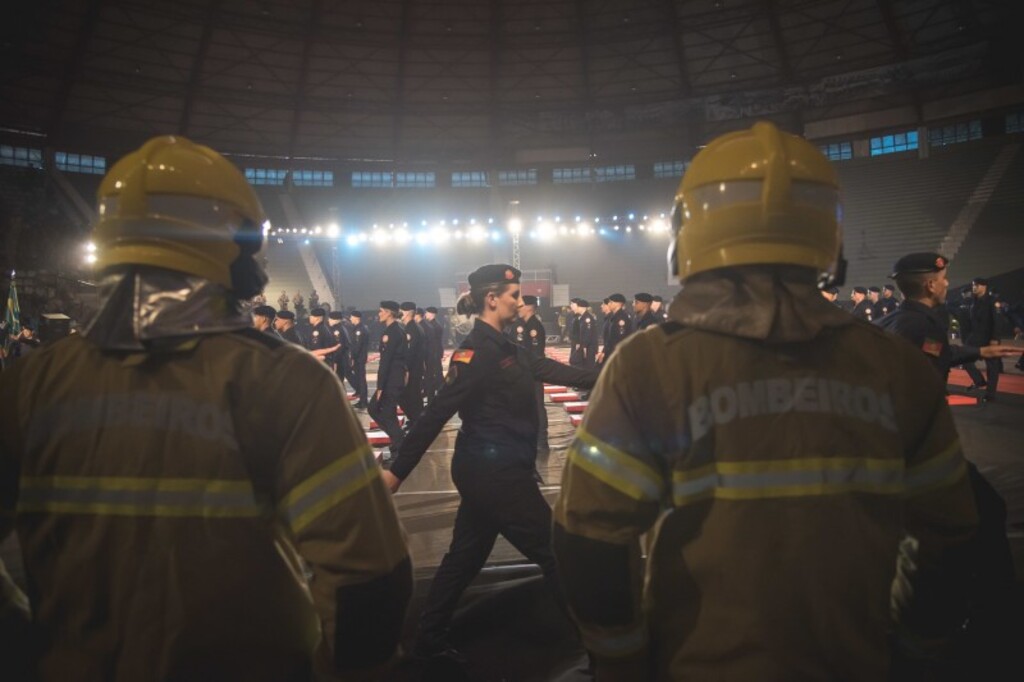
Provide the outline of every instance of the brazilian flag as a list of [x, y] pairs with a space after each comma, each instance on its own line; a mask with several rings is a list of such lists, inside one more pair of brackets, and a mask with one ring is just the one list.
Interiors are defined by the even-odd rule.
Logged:
[[20, 315], [20, 307], [18, 301], [15, 278], [15, 274], [12, 270], [11, 277], [11, 282], [3, 321], [4, 343], [4, 350], [8, 351], [13, 343], [12, 339], [20, 334], [21, 330]]

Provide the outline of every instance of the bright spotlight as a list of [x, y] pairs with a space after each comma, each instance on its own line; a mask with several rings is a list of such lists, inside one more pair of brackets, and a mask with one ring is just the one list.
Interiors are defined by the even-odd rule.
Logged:
[[88, 253], [84, 259], [86, 263], [91, 265], [97, 263], [97, 255], [94, 253]]
[[334, 239], [338, 237], [340, 233], [339, 226], [335, 223], [333, 223], [328, 226], [326, 233], [328, 237]]
[[508, 223], [508, 231], [513, 234], [520, 234], [523, 226], [522, 221], [518, 218], [511, 218]]

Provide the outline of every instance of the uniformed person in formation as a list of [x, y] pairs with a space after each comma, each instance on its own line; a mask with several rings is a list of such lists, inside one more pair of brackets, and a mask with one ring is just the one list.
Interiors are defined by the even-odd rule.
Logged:
[[291, 311], [277, 311], [274, 324], [276, 329], [283, 339], [299, 346], [306, 347], [306, 341], [298, 334], [298, 328], [295, 323], [295, 314]]
[[611, 355], [618, 344], [635, 331], [634, 321], [625, 309], [626, 298], [620, 293], [615, 293], [608, 297], [608, 311], [606, 319], [606, 334], [603, 347], [597, 358], [598, 364], [603, 364]]
[[[956, 578], [978, 519], [959, 442], [940, 384], [921, 352], [827, 303], [817, 286], [841, 273], [838, 176], [826, 158], [809, 142], [759, 122], [753, 128], [718, 137], [697, 154], [682, 180], [675, 202], [670, 264], [684, 286], [670, 305], [670, 322], [629, 337], [607, 362], [569, 452], [555, 513], [554, 545], [563, 585], [601, 680], [887, 680], [890, 661], [887, 633], [902, 647], [925, 649], [958, 628], [963, 592]], [[641, 561], [640, 536], [645, 535], [646, 563]]]
[[274, 324], [276, 316], [276, 312], [273, 307], [266, 305], [259, 305], [254, 307], [252, 311], [253, 325], [256, 330], [276, 338], [282, 338], [276, 329]]
[[[33, 641], [2, 663], [6, 678], [21, 657], [31, 657], [32, 680], [235, 680], [313, 680], [313, 669], [344, 679], [380, 679], [396, 649], [411, 588], [411, 567], [397, 515], [362, 431], [334, 374], [303, 350], [254, 330], [240, 303], [258, 293], [267, 281], [259, 263], [264, 215], [258, 199], [240, 171], [218, 153], [180, 137], [158, 137], [116, 163], [99, 187], [99, 219], [93, 231], [102, 292], [100, 309], [84, 333], [72, 335], [25, 358], [3, 375], [0, 432], [0, 542], [16, 528], [31, 591], [31, 614], [21, 613]], [[0, 604], [5, 621], [10, 625], [20, 600]], [[17, 595], [5, 584], [0, 601]]]
[[351, 360], [350, 348], [351, 342], [344, 322], [345, 318], [344, 312], [339, 310], [333, 310], [328, 313], [328, 329], [331, 335], [333, 345], [335, 349], [329, 358], [329, 362], [333, 367], [340, 381], [344, 381], [350, 376]]
[[873, 317], [873, 309], [870, 302], [867, 297], [868, 291], [864, 286], [855, 286], [851, 291], [851, 300], [853, 303], [852, 314], [859, 319], [865, 320], [870, 322]]
[[405, 330], [398, 321], [400, 314], [399, 302], [384, 299], [380, 304], [378, 318], [383, 330], [379, 345], [380, 355], [375, 391], [368, 405], [368, 414], [375, 420], [390, 438], [390, 444], [387, 452], [381, 452], [382, 462], [388, 463], [401, 444], [404, 434], [397, 417], [398, 403], [406, 384], [408, 373], [406, 362], [407, 343]]
[[635, 293], [633, 304], [636, 329], [640, 331], [661, 322], [657, 317], [652, 309], [653, 303], [653, 296], [645, 292]]
[[835, 286], [827, 286], [820, 289], [823, 298], [838, 307], [842, 307], [839, 301], [839, 287]]
[[520, 303], [520, 271], [508, 265], [493, 264], [480, 267], [469, 275], [470, 292], [459, 301], [459, 314], [477, 316], [472, 331], [452, 356], [444, 386], [405, 439], [390, 470], [384, 473], [393, 492], [408, 477], [449, 419], [458, 411], [461, 421], [451, 465], [452, 478], [461, 496], [450, 545], [432, 582], [420, 620], [414, 654], [423, 658], [452, 655], [447, 631], [460, 595], [483, 567], [499, 533], [529, 560], [538, 564], [552, 589], [558, 594], [550, 537], [551, 523], [550, 508], [540, 492], [535, 476], [537, 437], [537, 412], [534, 399], [535, 383], [538, 379], [566, 385], [589, 386], [596, 380], [597, 371], [570, 367], [530, 352], [501, 333], [516, 316]]
[[333, 359], [333, 353], [340, 348], [340, 344], [337, 343], [331, 330], [326, 322], [327, 314], [323, 308], [318, 308], [310, 311], [309, 318], [309, 332], [306, 338], [307, 344], [306, 348], [315, 356], [330, 364]]
[[899, 300], [894, 296], [895, 288], [892, 284], [885, 284], [881, 289], [881, 295], [877, 307], [878, 314], [875, 318], [876, 321], [899, 308]]
[[664, 322], [668, 320], [668, 314], [667, 310], [664, 306], [663, 297], [659, 295], [653, 295], [652, 300], [651, 309], [657, 319], [658, 323]]
[[428, 342], [425, 363], [425, 374], [424, 393], [428, 400], [432, 400], [441, 386], [443, 379], [444, 333], [444, 328], [437, 316], [438, 312], [436, 307], [430, 306], [425, 309], [424, 316], [424, 327], [427, 331]]
[[[539, 297], [531, 295], [523, 295], [519, 315], [523, 329], [523, 340], [519, 343], [527, 348], [537, 357], [545, 357], [546, 347], [546, 330], [536, 312]], [[548, 440], [548, 419], [546, 407], [543, 381], [535, 381], [535, 393], [538, 410], [538, 457], [546, 457], [550, 451]]]
[[406, 365], [408, 374], [405, 388], [399, 400], [399, 404], [406, 416], [407, 430], [418, 419], [423, 410], [423, 396], [422, 389], [425, 370], [426, 346], [423, 330], [415, 320], [416, 306], [414, 302], [407, 301], [400, 304], [401, 320], [404, 329], [406, 341]]
[[905, 300], [896, 312], [878, 323], [883, 328], [906, 339], [926, 354], [945, 386], [951, 367], [974, 363], [980, 359], [999, 359], [1020, 354], [1021, 348], [992, 345], [952, 345], [949, 341], [950, 316], [946, 304], [948, 289], [947, 270], [950, 261], [940, 254], [928, 252], [908, 254], [895, 263], [891, 277], [896, 281]]
[[569, 363], [572, 366], [583, 366], [583, 357], [582, 348], [580, 344], [580, 317], [581, 313], [578, 306], [579, 298], [572, 298], [569, 307], [571, 313], [570, 318], [567, 322], [567, 330], [568, 342], [570, 346]]
[[596, 318], [590, 309], [589, 303], [586, 299], [576, 298], [576, 305], [579, 312], [579, 343], [581, 348], [582, 358], [581, 366], [591, 368], [596, 366], [600, 340], [598, 325]]
[[351, 359], [350, 382], [357, 395], [357, 401], [353, 406], [358, 409], [365, 409], [368, 405], [368, 394], [366, 373], [369, 345], [369, 330], [362, 321], [362, 315], [357, 309], [349, 312], [352, 327], [351, 334]]

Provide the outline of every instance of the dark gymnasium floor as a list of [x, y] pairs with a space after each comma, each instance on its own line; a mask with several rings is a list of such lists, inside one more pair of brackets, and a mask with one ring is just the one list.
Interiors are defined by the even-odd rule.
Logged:
[[[462, 672], [444, 668], [424, 670], [411, 662], [404, 663], [392, 678], [398, 680], [435, 679], [507, 680], [526, 681], [586, 679], [581, 673], [585, 657], [569, 626], [545, 591], [535, 567], [525, 564], [522, 556], [500, 537], [487, 567], [464, 597], [453, 625], [452, 640], [468, 660]], [[1024, 427], [1024, 376], [1007, 362], [997, 402], [951, 406], [966, 454], [1005, 498], [1008, 514], [1008, 533], [1016, 567], [1015, 619], [1009, 641], [1024, 642]], [[419, 609], [435, 569], [448, 546], [458, 497], [450, 478], [449, 466], [458, 425], [457, 417], [450, 422], [396, 496], [396, 503], [405, 526], [415, 567], [416, 584], [405, 632], [406, 651], [410, 650]], [[538, 463], [545, 495], [552, 502], [557, 494], [566, 451], [574, 431], [568, 412], [548, 397], [550, 457]], [[12, 538], [1, 549], [3, 559], [16, 578], [22, 577]], [[967, 375], [958, 369], [950, 379], [953, 395], [966, 395]], [[358, 412], [365, 427], [370, 423], [365, 411]], [[371, 364], [367, 375], [372, 378], [377, 366]], [[552, 354], [563, 356], [559, 348]]]

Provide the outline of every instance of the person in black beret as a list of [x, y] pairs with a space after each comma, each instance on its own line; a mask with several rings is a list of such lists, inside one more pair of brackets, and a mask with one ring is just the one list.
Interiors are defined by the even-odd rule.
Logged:
[[399, 322], [400, 306], [395, 300], [382, 300], [379, 307], [378, 320], [384, 328], [380, 340], [380, 356], [375, 391], [368, 404], [368, 414], [376, 421], [389, 437], [390, 441], [387, 455], [381, 451], [382, 464], [386, 465], [396, 454], [404, 438], [404, 434], [397, 417], [398, 402], [405, 388], [407, 372], [406, 358], [407, 344], [405, 331]]
[[351, 359], [350, 382], [357, 395], [357, 402], [352, 406], [357, 409], [365, 409], [368, 405], [368, 392], [366, 374], [369, 346], [369, 331], [367, 327], [362, 321], [362, 313], [357, 310], [351, 310], [349, 314], [351, 326], [349, 333], [351, 341], [350, 355]]
[[253, 321], [253, 325], [256, 330], [276, 338], [282, 338], [276, 329], [274, 323], [277, 312], [274, 308], [268, 305], [259, 305], [254, 307], [252, 311]]
[[659, 321], [652, 309], [653, 297], [650, 293], [641, 292], [634, 295], [633, 307], [637, 330], [642, 330], [654, 325], [658, 324]]
[[604, 345], [597, 358], [598, 364], [603, 364], [611, 355], [617, 345], [635, 331], [634, 320], [624, 308], [626, 300], [622, 293], [614, 293], [608, 297], [608, 306], [609, 312], [606, 319]]
[[[972, 279], [971, 291], [972, 295], [969, 310], [969, 323], [967, 332], [964, 337], [964, 343], [982, 348], [999, 346], [1000, 342], [997, 331], [997, 311], [994, 300], [988, 289], [989, 283], [988, 278], [976, 277]], [[972, 362], [963, 366], [973, 382], [969, 389], [985, 389], [981, 400], [988, 402], [995, 400], [1000, 375], [1002, 371], [1002, 357], [985, 357], [987, 379]]]
[[894, 296], [895, 288], [892, 284], [885, 284], [882, 288], [879, 300], [875, 307], [878, 313], [876, 320], [878, 320], [894, 311], [899, 307], [899, 300]]
[[283, 339], [297, 345], [305, 347], [305, 344], [299, 334], [298, 328], [295, 322], [295, 316], [294, 312], [286, 310], [278, 311], [274, 324], [277, 331]]
[[834, 286], [822, 288], [820, 291], [823, 297], [828, 301], [838, 306], [842, 305], [838, 302], [839, 288]]
[[868, 290], [862, 286], [856, 286], [852, 289], [850, 298], [854, 305], [852, 314], [859, 319], [865, 320], [869, 322], [872, 320], [873, 310], [870, 303], [867, 299]]
[[328, 329], [333, 339], [334, 351], [327, 359], [329, 363], [333, 368], [340, 381], [350, 380], [351, 370], [351, 359], [350, 350], [351, 342], [345, 322], [346, 314], [343, 310], [331, 310], [328, 314]]
[[396, 491], [422, 458], [448, 420], [458, 411], [461, 421], [451, 465], [452, 478], [461, 496], [450, 546], [435, 574], [421, 615], [413, 655], [422, 659], [453, 654], [448, 638], [449, 625], [460, 596], [483, 566], [499, 533], [531, 561], [539, 565], [552, 592], [561, 599], [551, 547], [551, 509], [538, 488], [536, 465], [538, 428], [534, 381], [542, 380], [569, 386], [590, 386], [597, 380], [598, 371], [573, 368], [533, 353], [511, 341], [502, 331], [516, 316], [520, 306], [520, 271], [507, 264], [495, 264], [481, 267], [469, 274], [470, 291], [457, 301], [460, 315], [476, 315], [473, 329], [453, 355], [443, 387], [407, 435], [388, 471], [381, 473], [390, 490]]
[[408, 375], [406, 385], [399, 399], [399, 404], [406, 416], [405, 430], [411, 429], [423, 410], [423, 402], [422, 387], [425, 370], [425, 362], [426, 352], [423, 330], [415, 320], [416, 304], [410, 301], [400, 303], [401, 322], [406, 336], [406, 363]]
[[663, 297], [659, 295], [654, 295], [652, 298], [651, 310], [660, 323], [668, 321], [668, 312], [664, 305]]
[[894, 266], [891, 275], [905, 300], [899, 308], [880, 322], [880, 326], [897, 335], [905, 338], [925, 353], [943, 382], [947, 385], [950, 368], [957, 365], [972, 366], [978, 359], [995, 360], [1021, 353], [1020, 349], [994, 344], [977, 345], [968, 342], [957, 346], [949, 344], [949, 314], [945, 305], [948, 289], [947, 271], [949, 260], [937, 253], [925, 252], [910, 254], [899, 259]]
[[433, 306], [429, 306], [424, 309], [423, 326], [425, 332], [426, 344], [425, 372], [424, 377], [424, 394], [428, 402], [432, 400], [441, 386], [443, 379], [443, 364], [445, 329], [437, 314], [438, 310]]
[[323, 306], [310, 311], [309, 318], [309, 332], [306, 338], [307, 344], [306, 348], [317, 357], [331, 364], [330, 357], [337, 349], [333, 333], [328, 326], [326, 318], [327, 314]]
[[[546, 350], [546, 330], [536, 310], [539, 300], [537, 296], [531, 295], [523, 295], [522, 300], [523, 304], [519, 312], [519, 319], [522, 328], [521, 337], [517, 342], [528, 349], [537, 357], [544, 357]], [[549, 455], [550, 451], [548, 440], [548, 422], [543, 385], [543, 381], [535, 381], [535, 396], [537, 403], [538, 425], [538, 432], [537, 449], [539, 458], [544, 459]]]

